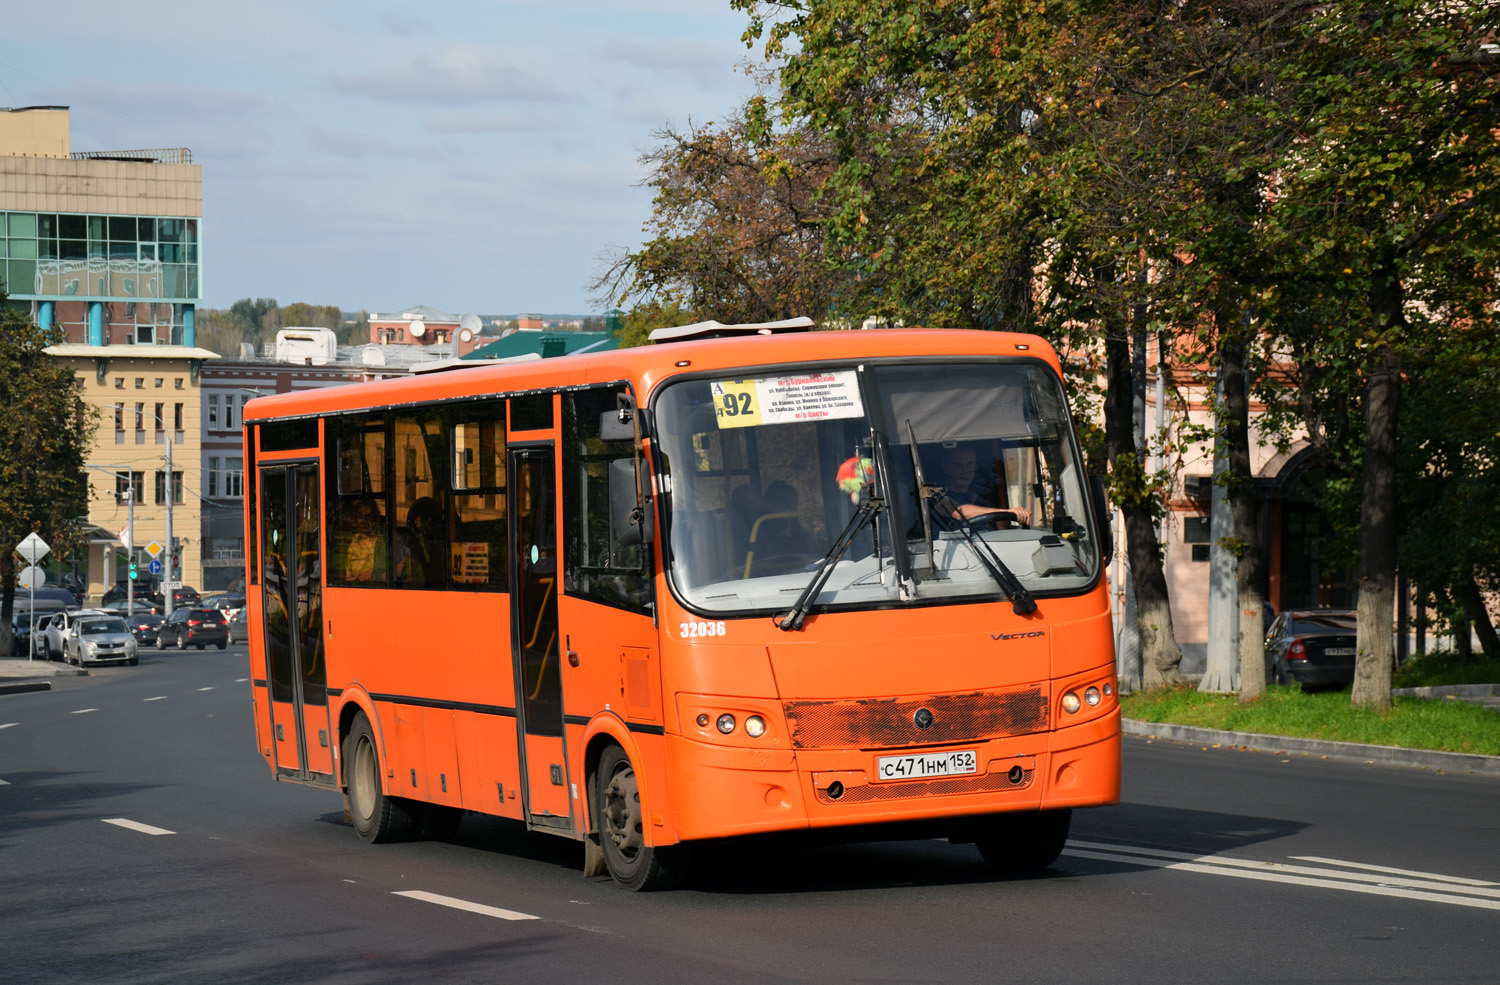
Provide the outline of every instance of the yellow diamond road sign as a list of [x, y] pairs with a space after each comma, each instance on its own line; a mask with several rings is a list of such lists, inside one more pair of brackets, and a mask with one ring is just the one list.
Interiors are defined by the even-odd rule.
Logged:
[[164, 549], [162, 545], [154, 540], [145, 547], [149, 555], [154, 558], [160, 555]]

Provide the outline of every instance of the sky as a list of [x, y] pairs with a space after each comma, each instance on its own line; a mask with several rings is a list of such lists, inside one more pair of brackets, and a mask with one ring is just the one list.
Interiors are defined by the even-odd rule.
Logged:
[[653, 130], [724, 119], [755, 90], [745, 70], [753, 56], [740, 40], [747, 21], [724, 0], [429, 0], [425, 3], [263, 0], [231, 5], [165, 0], [144, 4], [74, 0], [63, 6], [33, 3], [8, 8], [0, 57], [0, 106], [70, 106], [72, 151], [187, 147], [203, 170], [203, 306], [223, 309], [244, 296], [390, 312], [422, 303], [452, 313], [598, 313], [590, 287], [611, 254], [639, 246], [652, 204], [638, 157], [658, 145]]

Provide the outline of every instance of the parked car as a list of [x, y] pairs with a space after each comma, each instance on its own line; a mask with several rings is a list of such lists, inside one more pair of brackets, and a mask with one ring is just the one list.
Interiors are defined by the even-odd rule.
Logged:
[[163, 616], [155, 612], [143, 612], [139, 611], [129, 616], [122, 616], [127, 627], [136, 639], [137, 643], [143, 645], [156, 643], [158, 630], [163, 621]]
[[79, 602], [71, 591], [57, 586], [45, 586], [32, 590], [17, 588], [15, 592], [15, 601], [29, 605], [45, 601], [54, 601], [60, 603], [64, 608], [73, 609], [79, 608]]
[[65, 609], [54, 614], [44, 627], [38, 649], [41, 650], [41, 641], [45, 640], [47, 660], [64, 660], [65, 652], [65, 641], [78, 619], [89, 617], [106, 617], [110, 615], [100, 609], [87, 609], [69, 610]]
[[193, 607], [174, 610], [170, 617], [157, 628], [157, 646], [163, 649], [174, 644], [181, 650], [191, 645], [201, 650], [207, 645], [212, 644], [223, 650], [227, 645], [228, 639], [227, 622], [222, 613], [217, 610]]
[[1356, 609], [1293, 609], [1282, 612], [1271, 625], [1265, 645], [1269, 679], [1275, 683], [1297, 682], [1305, 688], [1337, 688], [1353, 683], [1357, 650], [1356, 629]]
[[119, 662], [133, 665], [138, 663], [138, 644], [121, 617], [101, 613], [75, 618], [64, 640], [64, 661], [77, 664], [81, 668], [90, 664]]
[[[31, 636], [33, 619], [40, 623], [52, 614], [50, 611], [37, 610], [36, 612], [27, 609], [14, 611], [11, 620], [13, 636], [13, 655], [24, 658], [31, 656]], [[42, 655], [39, 650], [38, 655]]]
[[242, 606], [229, 618], [227, 626], [227, 634], [228, 642], [232, 644], [244, 643], [248, 641], [249, 636], [248, 627], [248, 609]]

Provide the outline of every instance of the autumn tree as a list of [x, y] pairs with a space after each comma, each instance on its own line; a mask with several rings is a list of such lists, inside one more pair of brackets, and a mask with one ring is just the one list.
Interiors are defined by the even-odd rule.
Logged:
[[20, 562], [13, 549], [32, 531], [59, 549], [75, 531], [79, 517], [87, 515], [87, 487], [84, 464], [95, 425], [95, 413], [84, 401], [73, 373], [46, 356], [45, 347], [65, 341], [59, 328], [43, 330], [5, 303], [5, 295], [0, 292], [0, 653], [12, 653], [12, 618]]

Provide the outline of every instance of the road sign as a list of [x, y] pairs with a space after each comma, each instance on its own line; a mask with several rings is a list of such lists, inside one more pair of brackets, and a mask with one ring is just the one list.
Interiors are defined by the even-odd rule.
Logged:
[[29, 565], [21, 570], [17, 576], [17, 586], [26, 589], [34, 589], [42, 587], [45, 582], [45, 573], [42, 568], [33, 565]]
[[147, 545], [146, 549], [149, 555], [154, 558], [160, 555], [164, 549], [163, 545], [153, 540]]
[[159, 575], [162, 570], [162, 561], [154, 559], [149, 564], [148, 568], [152, 575]]
[[121, 531], [118, 538], [126, 551], [131, 551], [133, 547], [131, 532], [128, 528]]
[[170, 591], [180, 589], [183, 584], [179, 581], [167, 581], [163, 583], [163, 589]]
[[37, 533], [32, 532], [17, 546], [16, 551], [30, 564], [34, 565], [50, 552], [50, 547]]

